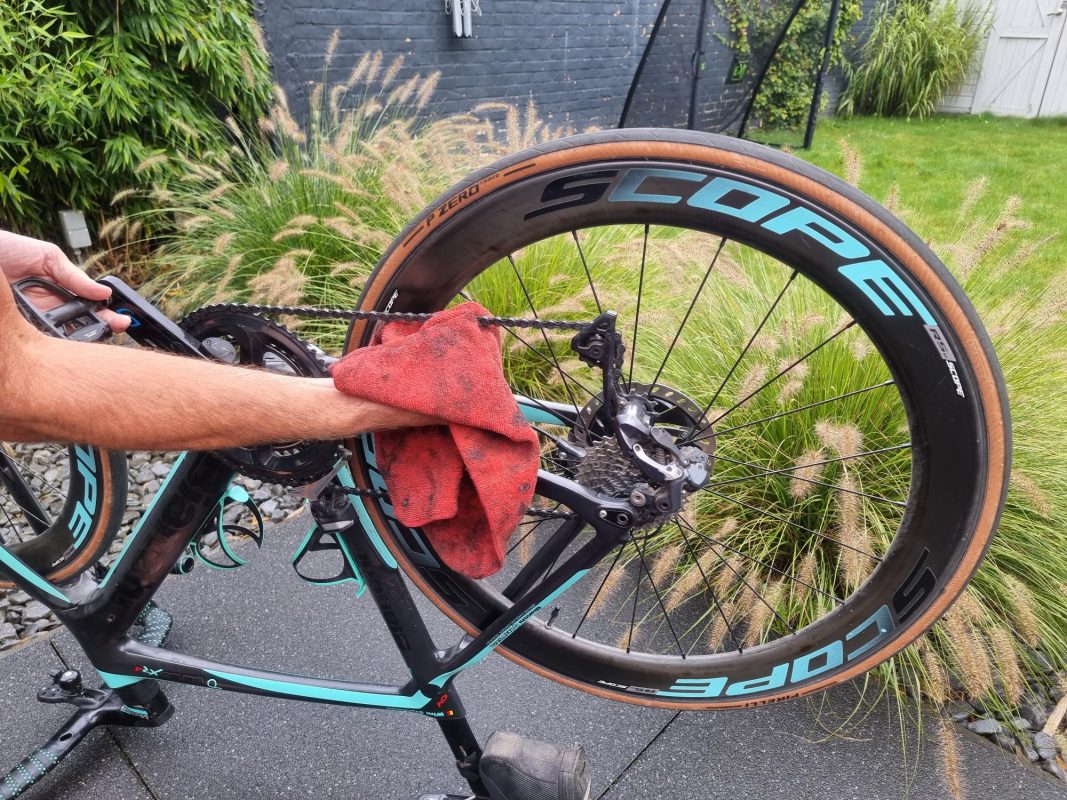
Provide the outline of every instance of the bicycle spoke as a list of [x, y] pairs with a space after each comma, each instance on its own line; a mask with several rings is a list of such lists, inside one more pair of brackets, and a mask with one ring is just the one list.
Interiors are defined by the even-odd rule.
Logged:
[[[815, 402], [795, 409], [731, 427], [715, 431], [710, 434], [716, 437], [742, 429], [771, 421], [833, 402], [877, 389], [894, 385], [895, 381], [891, 379], [886, 381], [863, 388], [845, 393], [832, 398]], [[707, 437], [699, 436], [692, 441], [699, 441]]]
[[7, 506], [0, 501], [0, 509], [4, 514], [12, 531], [20, 543], [25, 541], [21, 528], [13, 521], [6, 507]]
[[798, 529], [870, 558], [877, 563], [881, 563], [882, 559], [870, 553], [833, 538], [826, 534], [812, 529], [795, 522], [791, 521], [748, 503], [712, 490], [706, 490], [710, 494], [753, 511], [762, 515]]
[[[560, 375], [571, 404], [578, 408], [578, 403], [568, 383], [569, 377], [561, 367], [558, 359], [546, 332], [543, 328], [538, 328], [548, 350], [552, 361]], [[520, 287], [535, 320], [539, 320], [538, 313], [512, 254], [508, 253], [507, 258], [519, 283]]]
[[[799, 273], [794, 269], [790, 276], [741, 352], [730, 368], [703, 411], [699, 419], [703, 419], [708, 413], [720, 395], [724, 387], [736, 370], [777, 307]], [[692, 439], [698, 423], [696, 421], [686, 437], [687, 441]], [[708, 428], [704, 428], [697, 435], [703, 432]]]
[[[767, 471], [758, 475], [745, 477], [760, 477], [766, 475], [782, 474], [801, 469], [856, 459], [862, 457], [907, 449], [911, 447], [911, 442], [905, 443], [853, 454], [846, 456], [842, 456], [790, 467]], [[715, 453], [715, 459], [741, 465], [746, 464]]]
[[[62, 496], [63, 494], [62, 490], [47, 480], [42, 476], [32, 470], [20, 461], [19, 462], [15, 462], [18, 469], [25, 477], [27, 472], [31, 477], [39, 479], [43, 484], [54, 491], [58, 495]], [[48, 524], [48, 521], [42, 519], [41, 521]]]
[[[652, 577], [651, 573], [644, 555], [644, 550], [634, 537], [631, 530], [630, 539], [634, 544], [640, 560], [655, 595], [658, 603], [663, 611], [669, 629], [674, 639], [682, 659], [686, 659], [686, 655], [671, 621], [670, 615], [665, 606], [659, 591]], [[660, 525], [652, 535], [655, 536], [661, 531], [665, 523], [661, 523]]]
[[[772, 384], [834, 340], [840, 336], [856, 324], [855, 320], [851, 320], [836, 332], [804, 355], [779, 372], [756, 389], [748, 394], [713, 420], [698, 433], [703, 434], [710, 426], [724, 418]], [[692, 441], [691, 437], [686, 441]]]
[[650, 226], [647, 223], [644, 227], [644, 232], [642, 250], [642, 256], [639, 275], [639, 282], [630, 356], [630, 360], [629, 371], [627, 381], [627, 391], [632, 390], [632, 383], [635, 359], [636, 345], [639, 325], [644, 278], [647, 254], [647, 249]]
[[655, 385], [664, 369], [698, 300], [700, 295], [710, 276], [727, 241], [725, 237], [721, 237], [719, 245], [711, 262], [694, 296], [666, 353], [660, 366], [649, 385]]
[[[830, 488], [854, 495], [896, 506], [902, 508], [906, 508], [906, 503], [848, 488], [842, 486], [800, 476], [794, 474], [793, 479], [819, 486]], [[715, 488], [747, 481], [779, 473], [779, 471], [774, 470], [706, 484], [702, 489]], [[718, 459], [740, 466], [761, 469], [758, 465], [716, 455]], [[802, 465], [806, 468], [810, 465]]]
[[599, 300], [587, 261], [581, 246], [576, 230], [572, 230], [571, 234], [578, 250], [579, 256], [581, 261], [597, 308], [598, 314], [603, 313], [603, 309]]
[[844, 600], [826, 592], [813, 585], [799, 579], [791, 574], [740, 550], [728, 544], [706, 534], [701, 534], [701, 538], [726, 549], [775, 573], [788, 578], [793, 582], [803, 586], [834, 601], [838, 604], [844, 604]]
[[637, 568], [637, 577], [634, 595], [634, 600], [631, 619], [627, 641], [626, 652], [630, 653], [632, 648], [634, 632], [635, 628], [637, 611], [640, 594], [641, 582], [641, 569]]
[[621, 557], [624, 547], [619, 547], [613, 560], [600, 585], [588, 605], [571, 637], [572, 639], [576, 638], [582, 626], [589, 615], [615, 567], [618, 563]]
[[[525, 541], [529, 537], [534, 534], [538, 527], [548, 521], [548, 518], [535, 521], [530, 529], [513, 545], [507, 551], [506, 555], [509, 555]], [[526, 524], [528, 523], [520, 523], [520, 525]]]
[[[684, 529], [680, 523], [680, 516], [676, 514], [673, 519], [686, 544], [694, 558], [694, 563], [700, 574], [724, 623], [731, 640], [737, 646], [739, 655], [744, 653], [742, 643], [738, 640], [717, 596], [701, 565], [696, 549], [692, 545]], [[720, 555], [720, 561], [724, 561]]]
[[[771, 606], [761, 594], [755, 590], [741, 574], [716, 550], [714, 546], [709, 543], [709, 546], [723, 562], [738, 578], [764, 605], [788, 628], [791, 633], [795, 634], [796, 630], [775, 608]], [[693, 533], [703, 538], [702, 534], [682, 519], [681, 523], [687, 527]]]
[[[506, 325], [501, 325], [505, 330], [536, 355], [551, 366], [558, 370], [566, 386], [566, 380], [568, 379], [592, 397], [597, 393], [587, 387], [560, 367], [558, 360], [555, 360], [554, 351], [552, 360], [518, 334], [510, 327]], [[573, 394], [571, 397], [572, 404], [578, 407], [574, 402]], [[541, 335], [545, 336], [543, 330]]]

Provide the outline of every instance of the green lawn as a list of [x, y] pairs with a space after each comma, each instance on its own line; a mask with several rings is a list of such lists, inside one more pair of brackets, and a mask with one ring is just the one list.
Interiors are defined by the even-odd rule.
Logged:
[[[1067, 118], [1037, 121], [983, 116], [941, 116], [924, 120], [869, 118], [820, 120], [813, 150], [798, 155], [838, 174], [843, 174], [842, 138], [862, 156], [863, 167], [860, 188], [883, 203], [894, 184], [898, 185], [905, 221], [925, 239], [936, 244], [958, 240], [966, 228], [957, 221], [957, 210], [971, 183], [984, 176], [988, 179], [988, 191], [975, 207], [978, 214], [993, 219], [1008, 198], [1016, 194], [1024, 202], [1018, 215], [1035, 226], [1025, 235], [1028, 240], [1062, 232], [1067, 221]], [[1059, 236], [1031, 261], [1036, 277], [1047, 278], [1067, 265], [1067, 237]]]

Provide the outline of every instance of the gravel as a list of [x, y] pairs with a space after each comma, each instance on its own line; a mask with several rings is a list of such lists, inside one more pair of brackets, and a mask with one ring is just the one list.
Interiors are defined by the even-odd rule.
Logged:
[[968, 729], [979, 735], [994, 736], [1001, 733], [1003, 729], [999, 722], [990, 718], [980, 718], [967, 724]]
[[[944, 708], [943, 713], [954, 721], [967, 727], [970, 731], [982, 735], [1006, 749], [1041, 767], [1050, 774], [1067, 782], [1067, 772], [1063, 769], [1067, 761], [1067, 754], [1060, 748], [1056, 736], [1044, 730], [1060, 698], [1059, 692], [1049, 689], [1054, 686], [1067, 685], [1062, 676], [1058, 675], [1048, 666], [1043, 666], [1044, 676], [1032, 676], [1030, 681], [1031, 691], [1018, 708], [1019, 717], [997, 718], [993, 712], [976, 705], [973, 714], [966, 714], [955, 705]], [[1039, 664], [1048, 665], [1048, 660], [1042, 656], [1034, 660]], [[1010, 707], [1010, 703], [1005, 698], [1004, 707]]]
[[[99, 562], [104, 566], [110, 566], [121, 550], [127, 535], [135, 526], [169, 473], [177, 453], [128, 453], [128, 498], [122, 526], [108, 553]], [[46, 606], [21, 590], [0, 592], [0, 652], [13, 648], [35, 636], [43, 634], [59, 626], [59, 622]], [[65, 450], [58, 452], [51, 446], [15, 444], [15, 448], [20, 462], [38, 477], [31, 478], [30, 484], [49, 513], [56, 514], [62, 509], [69, 469]], [[285, 487], [265, 483], [239, 475], [235, 482], [249, 491], [259, 506], [266, 521], [277, 522], [284, 519], [301, 505], [302, 500]], [[19, 511], [7, 493], [2, 491], [0, 498], [4, 512], [17, 519]], [[242, 515], [239, 509], [227, 510], [226, 521], [236, 521]], [[254, 528], [246, 511], [244, 524]], [[1, 524], [9, 525], [6, 518], [0, 513]], [[49, 489], [46, 482], [55, 488]]]

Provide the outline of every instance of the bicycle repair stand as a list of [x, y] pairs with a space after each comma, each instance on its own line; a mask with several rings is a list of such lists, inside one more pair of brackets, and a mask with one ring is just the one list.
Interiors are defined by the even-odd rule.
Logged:
[[[457, 769], [470, 786], [471, 794], [423, 794], [419, 800], [587, 800], [591, 790], [588, 762], [582, 746], [576, 744], [565, 747], [531, 740], [516, 734], [498, 731], [489, 737], [484, 748], [479, 745], [450, 676], [437, 695], [433, 716], [454, 754]], [[55, 768], [96, 726], [156, 727], [166, 722], [175, 711], [156, 680], [146, 679], [118, 688], [85, 688], [77, 670], [64, 670], [53, 673], [52, 682], [37, 693], [39, 702], [72, 704], [77, 710], [47, 743], [30, 754], [0, 779], [0, 800], [14, 800]], [[408, 589], [397, 572], [376, 571], [366, 538], [348, 534], [358, 523], [346, 494], [328, 491], [309, 504], [318, 528], [344, 540], [368, 578], [367, 584], [413, 678], [423, 670], [427, 662], [443, 655], [435, 646]], [[142, 629], [126, 641], [162, 649], [172, 626], [172, 616], [150, 600], [131, 625]], [[186, 553], [181, 554], [170, 571], [183, 574], [190, 570]], [[469, 635], [452, 648], [459, 651], [471, 641]]]

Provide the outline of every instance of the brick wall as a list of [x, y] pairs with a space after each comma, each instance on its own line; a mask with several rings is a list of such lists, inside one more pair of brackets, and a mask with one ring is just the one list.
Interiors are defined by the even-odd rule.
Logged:
[[[435, 108], [442, 113], [461, 113], [484, 101], [505, 101], [523, 105], [533, 97], [541, 115], [554, 125], [614, 127], [618, 121], [625, 97], [662, 0], [481, 0], [484, 15], [473, 17], [474, 38], [460, 40], [452, 36], [451, 16], [445, 13], [444, 0], [259, 0], [261, 20], [278, 78], [298, 114], [305, 108], [310, 86], [323, 78], [324, 54], [334, 29], [341, 31], [330, 77], [342, 81], [363, 52], [382, 50], [388, 59], [404, 53], [406, 66], [400, 77], [439, 70], [443, 73], [435, 97]], [[681, 76], [663, 73], [662, 95], [670, 107], [680, 109], [683, 122], [689, 92], [678, 85]], [[876, 0], [864, 0], [868, 18]], [[715, 49], [714, 37], [708, 36], [709, 56]], [[831, 80], [828, 90], [835, 95], [838, 81]], [[716, 19], [709, 19], [709, 30], [716, 26]]]
[[335, 28], [342, 33], [334, 58], [334, 79], [342, 79], [363, 52], [381, 49], [388, 57], [405, 54], [405, 75], [442, 71], [434, 106], [444, 113], [467, 111], [478, 102], [500, 100], [524, 105], [532, 96], [542, 116], [557, 125], [613, 127], [617, 122], [626, 93], [659, 5], [659, 0], [481, 0], [483, 15], [474, 17], [472, 39], [456, 39], [442, 0], [260, 0], [260, 18], [274, 61], [276, 74], [296, 110], [305, 106], [309, 85], [322, 78], [325, 50]]

